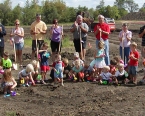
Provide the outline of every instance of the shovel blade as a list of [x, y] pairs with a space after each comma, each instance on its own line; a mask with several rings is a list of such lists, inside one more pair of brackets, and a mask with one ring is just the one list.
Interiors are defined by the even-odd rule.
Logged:
[[14, 70], [18, 70], [18, 64], [17, 63], [13, 63], [13, 68]]

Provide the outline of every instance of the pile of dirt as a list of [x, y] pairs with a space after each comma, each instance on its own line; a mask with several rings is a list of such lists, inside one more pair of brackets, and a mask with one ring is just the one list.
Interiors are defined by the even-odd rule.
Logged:
[[125, 16], [122, 17], [121, 20], [145, 20], [145, 12], [132, 12], [134, 13], [129, 13]]

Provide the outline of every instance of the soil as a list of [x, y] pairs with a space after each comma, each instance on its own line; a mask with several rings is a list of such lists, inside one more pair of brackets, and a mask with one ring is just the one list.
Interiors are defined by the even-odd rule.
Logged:
[[[64, 81], [64, 87], [60, 86], [54, 87], [48, 72], [47, 76], [49, 80], [47, 84], [43, 85], [39, 84], [35, 86], [25, 87], [20, 86], [16, 88], [16, 92], [20, 94], [13, 97], [4, 98], [2, 93], [0, 96], [0, 102], [1, 100], [0, 108], [0, 112], [1, 112], [0, 116], [58, 116], [144, 116], [145, 114], [145, 98], [144, 100], [145, 95], [144, 93], [145, 89], [144, 85], [140, 86], [136, 86], [129, 84], [125, 86], [104, 85], [99, 85], [95, 82], [72, 82]], [[118, 51], [119, 45], [118, 36], [121, 26], [121, 22], [120, 24], [116, 24], [117, 30], [111, 33], [109, 38], [110, 44], [110, 55], [111, 59], [114, 55], [119, 55], [119, 49]], [[91, 43], [92, 48], [87, 47], [86, 61], [89, 62], [93, 59], [93, 55], [95, 47], [95, 38], [93, 33], [88, 33], [88, 43]], [[138, 47], [139, 53], [141, 48], [140, 44], [142, 40], [138, 38], [138, 28], [143, 25], [137, 24], [131, 24], [129, 29], [133, 31], [133, 38], [132, 40], [138, 43]], [[23, 56], [23, 64], [25, 65], [30, 62], [30, 58], [31, 47], [25, 47], [23, 51], [24, 55]], [[63, 48], [62, 52], [62, 56], [67, 57], [71, 61], [73, 56], [74, 48]], [[138, 81], [143, 77], [142, 64], [142, 58], [140, 58], [139, 62]], [[10, 45], [8, 41], [4, 44], [6, 45], [5, 50], [13, 54], [13, 49]], [[14, 77], [18, 80], [18, 73], [21, 69], [17, 71], [12, 71]], [[70, 36], [70, 40], [72, 40], [72, 34], [65, 30], [65, 34]], [[11, 58], [14, 56], [12, 55]]]

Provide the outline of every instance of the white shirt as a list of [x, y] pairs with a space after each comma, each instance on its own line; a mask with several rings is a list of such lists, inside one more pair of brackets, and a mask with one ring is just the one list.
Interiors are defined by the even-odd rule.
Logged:
[[26, 73], [26, 70], [24, 68], [23, 70], [19, 72], [19, 78], [21, 73], [22, 78], [23, 77], [25, 77], [30, 75], [32, 73], [30, 72], [31, 73]]
[[115, 73], [115, 77], [122, 76], [126, 73], [125, 72], [124, 69], [121, 73], [118, 69]]
[[[128, 38], [132, 38], [132, 32], [127, 30], [127, 32], [125, 32], [122, 30], [119, 34], [119, 38], [122, 38], [123, 40], [123, 47], [129, 47], [131, 43], [131, 42], [127, 40], [126, 35]], [[120, 42], [120, 46], [122, 47], [122, 42]], [[122, 36], [123, 32], [124, 34], [123, 39]]]
[[83, 67], [84, 63], [80, 58], [78, 59], [77, 59], [73, 61], [73, 65], [75, 65], [75, 61], [78, 60], [80, 61], [80, 65], [82, 65]]
[[102, 72], [101, 72], [100, 76], [101, 76], [103, 80], [109, 80], [111, 78], [112, 74], [109, 72], [106, 73]]

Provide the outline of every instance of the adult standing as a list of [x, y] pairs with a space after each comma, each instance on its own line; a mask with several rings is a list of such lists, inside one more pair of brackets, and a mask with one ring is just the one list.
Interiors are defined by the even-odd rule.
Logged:
[[99, 15], [98, 18], [99, 23], [95, 25], [94, 29], [94, 33], [96, 37], [96, 48], [98, 48], [98, 44], [101, 38], [104, 40], [104, 41], [105, 46], [104, 44], [105, 49], [104, 47], [105, 55], [105, 61], [106, 65], [110, 65], [109, 50], [109, 42], [108, 38], [110, 31], [109, 25], [105, 23], [104, 18], [104, 16], [103, 15]]
[[144, 59], [145, 57], [145, 25], [141, 27], [139, 33], [139, 37], [142, 38], [141, 47], [142, 45], [141, 54]]
[[4, 26], [0, 23], [0, 56], [3, 57], [4, 51], [4, 36], [6, 35], [6, 31]]
[[58, 21], [59, 20], [55, 19], [53, 20], [53, 24], [50, 29], [51, 42], [50, 43], [52, 54], [52, 60], [55, 60], [54, 55], [55, 57], [55, 54], [61, 51], [61, 41], [63, 33], [63, 28], [62, 27], [58, 25]]
[[[34, 59], [34, 57], [38, 46], [39, 51], [41, 47], [44, 42], [45, 35], [47, 30], [47, 26], [46, 25], [41, 19], [41, 15], [40, 14], [36, 14], [36, 20], [31, 24], [30, 31], [31, 34], [33, 39], [32, 42], [32, 57], [30, 58]], [[37, 47], [36, 44], [36, 39], [37, 41]]]
[[[132, 32], [128, 30], [128, 26], [127, 23], [123, 23], [122, 28], [122, 30], [119, 34], [120, 47], [119, 50], [121, 58], [125, 60], [124, 61], [125, 64], [128, 63], [130, 51], [130, 46], [131, 42], [130, 42], [132, 38]], [[122, 50], [124, 50], [123, 52], [122, 54]], [[124, 59], [123, 56], [122, 55], [124, 55]]]
[[13, 28], [10, 34], [11, 40], [13, 43], [15, 47], [16, 52], [15, 50], [16, 54], [16, 63], [17, 61], [20, 65], [21, 67], [22, 65], [22, 50], [24, 46], [24, 38], [23, 40], [24, 34], [24, 30], [21, 26], [20, 28], [20, 22], [17, 18], [15, 21], [15, 28]]
[[[73, 34], [73, 38], [75, 38], [73, 40], [76, 53], [77, 52], [79, 52], [80, 56], [81, 59], [84, 60], [85, 60], [86, 48], [87, 35], [88, 29], [88, 25], [85, 23], [83, 23], [83, 17], [80, 15], [78, 15], [76, 19], [76, 20], [72, 26], [70, 30]], [[81, 42], [80, 40], [81, 38]], [[82, 49], [81, 47], [82, 45]]]

